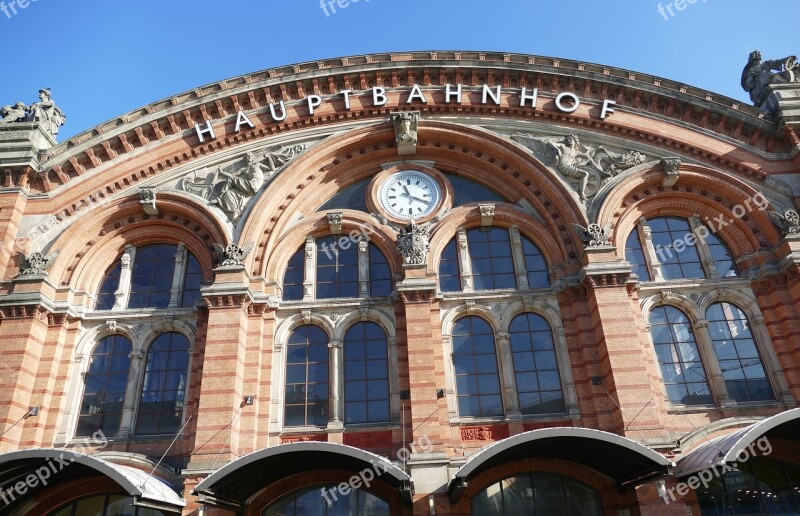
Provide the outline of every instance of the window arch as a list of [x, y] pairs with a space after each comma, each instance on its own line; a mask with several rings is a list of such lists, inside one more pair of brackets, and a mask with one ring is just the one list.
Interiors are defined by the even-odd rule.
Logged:
[[466, 316], [455, 321], [452, 332], [453, 358], [459, 415], [463, 417], [476, 417], [499, 416], [504, 413], [494, 335], [492, 328], [484, 319], [476, 316]]
[[106, 273], [99, 289], [95, 306], [95, 310], [104, 310], [130, 308], [192, 307], [200, 297], [200, 289], [203, 279], [203, 272], [200, 263], [192, 253], [188, 252], [183, 244], [179, 245], [161, 243], [139, 247], [127, 246], [121, 258]]
[[650, 331], [669, 400], [674, 403], [688, 405], [713, 403], [713, 399], [691, 322], [684, 312], [670, 305], [662, 305], [651, 309], [649, 317]]
[[185, 336], [176, 332], [168, 332], [157, 336], [148, 348], [144, 375], [138, 409], [136, 433], [147, 435], [176, 433], [182, 424], [189, 362], [189, 342]]
[[549, 287], [549, 272], [546, 261], [539, 248], [528, 239], [520, 235], [516, 227], [511, 229], [495, 226], [482, 226], [463, 231], [460, 236], [454, 237], [445, 247], [440, 258], [439, 269], [440, 290], [444, 292], [459, 291], [463, 289], [460, 275], [464, 274], [466, 266], [458, 252], [459, 238], [466, 242], [469, 269], [474, 290], [489, 290], [521, 288], [518, 279], [524, 277], [527, 288]]
[[388, 353], [388, 346], [386, 334], [380, 326], [373, 322], [360, 322], [353, 325], [345, 334], [343, 347], [344, 365], [344, 415], [346, 424], [385, 422], [390, 421], [390, 399]]
[[[297, 491], [279, 500], [262, 511], [262, 516], [279, 516], [288, 515], [321, 516], [347, 515], [356, 516], [389, 516], [390, 509], [387, 501], [363, 490], [354, 488], [345, 492], [338, 489], [336, 484], [329, 485], [318, 485]], [[337, 496], [323, 496], [328, 493], [337, 493]]]
[[131, 341], [122, 335], [110, 335], [103, 338], [95, 347], [91, 355], [88, 369], [84, 377], [84, 388], [75, 436], [86, 437], [98, 431], [102, 431], [105, 435], [114, 436], [119, 430], [122, 416], [130, 366]]
[[[625, 248], [625, 258], [633, 265], [633, 269], [641, 281], [687, 279], [705, 279], [717, 275], [721, 277], [736, 277], [738, 273], [734, 260], [728, 248], [719, 236], [712, 232], [696, 218], [693, 222], [685, 218], [669, 216], [651, 218], [640, 224], [627, 236]], [[647, 234], [651, 236], [653, 247], [651, 251], [642, 246], [642, 237]]]
[[522, 414], [564, 413], [566, 409], [552, 331], [546, 320], [538, 314], [524, 312], [513, 319], [509, 328], [510, 343], [520, 410]]
[[775, 399], [775, 394], [766, 373], [761, 356], [751, 331], [749, 321], [745, 313], [736, 305], [726, 302], [711, 304], [706, 313], [712, 343], [730, 398], [738, 402], [761, 401]]
[[295, 329], [289, 337], [286, 348], [287, 356], [285, 382], [284, 417], [284, 426], [325, 426], [328, 421], [329, 376], [328, 335], [320, 328], [313, 325], [303, 325]]
[[598, 493], [590, 487], [571, 479], [550, 474], [536, 473], [524, 473], [508, 477], [493, 484], [476, 493], [471, 501], [473, 515], [515, 515], [522, 514], [538, 516], [546, 516], [557, 514], [591, 516], [599, 516], [603, 514], [602, 507]]
[[[314, 284], [314, 298], [319, 299], [354, 298], [365, 296], [378, 297], [388, 297], [392, 291], [392, 276], [388, 261], [381, 251], [373, 244], [352, 239], [349, 235], [339, 237], [332, 235], [309, 240], [289, 260], [283, 279], [283, 293], [281, 298], [285, 301], [300, 300], [304, 298], [306, 284]], [[311, 269], [309, 260], [315, 260], [313, 278], [306, 277], [306, 271]], [[359, 247], [366, 245], [364, 257], [360, 257]], [[316, 249], [316, 253], [306, 253], [310, 245]], [[313, 258], [309, 254], [316, 254]]]

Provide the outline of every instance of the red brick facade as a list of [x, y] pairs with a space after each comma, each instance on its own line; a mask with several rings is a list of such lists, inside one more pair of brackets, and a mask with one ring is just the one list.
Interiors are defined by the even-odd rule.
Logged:
[[[116, 435], [101, 451], [147, 458], [124, 463], [148, 472], [167, 453], [157, 476], [184, 488], [187, 515], [207, 505], [209, 514], [235, 514], [191, 491], [214, 470], [254, 452], [285, 444], [321, 441], [355, 447], [385, 457], [411, 472], [415, 487], [410, 506], [391, 483], [379, 479], [370, 492], [387, 500], [393, 514], [429, 514], [429, 495], [438, 514], [471, 514], [471, 496], [512, 473], [538, 471], [572, 478], [597, 490], [605, 514], [700, 514], [693, 494], [669, 506], [660, 502], [654, 479], [623, 489], [603, 473], [557, 457], [521, 457], [478, 474], [453, 504], [446, 487], [468, 456], [491, 443], [548, 427], [577, 427], [600, 430], [632, 439], [676, 462], [695, 446], [682, 444], [682, 437], [719, 422], [731, 422], [720, 435], [792, 408], [800, 397], [800, 237], [783, 235], [766, 212], [797, 209], [797, 179], [800, 175], [800, 129], [735, 101], [669, 81], [607, 67], [530, 56], [466, 53], [376, 55], [306, 64], [249, 75], [194, 90], [120, 117], [48, 150], [38, 168], [5, 168], [0, 196], [0, 273], [0, 453], [36, 448], [74, 448], [82, 382], [93, 344], [109, 332], [128, 332], [147, 346], [147, 332], [177, 331], [192, 338], [181, 435]], [[320, 207], [339, 191], [385, 172], [415, 166], [476, 182], [507, 201], [494, 203], [490, 225], [516, 232], [539, 248], [549, 267], [551, 291], [442, 293], [438, 287], [439, 262], [447, 244], [463, 230], [487, 225], [478, 202], [456, 205], [454, 189], [446, 190], [429, 235], [430, 249], [422, 266], [406, 266], [397, 250], [399, 221], [379, 219], [356, 209], [341, 209], [341, 235], [369, 226], [371, 243], [387, 258], [396, 294], [386, 302], [369, 299], [284, 301], [282, 296], [287, 263], [308, 239], [331, 235], [331, 223]], [[501, 341], [511, 317], [528, 312], [541, 314], [553, 327], [568, 410], [540, 417], [508, 413], [498, 418], [459, 417], [449, 340], [454, 319], [468, 314], [486, 318]], [[390, 349], [392, 421], [382, 425], [283, 426], [286, 336], [304, 323], [324, 328], [334, 349], [351, 323], [367, 320], [385, 326]], [[749, 317], [776, 398], [768, 403], [722, 403], [716, 394], [713, 406], [677, 407], [667, 400], [647, 318], [648, 308], [665, 304], [682, 308], [701, 332], [706, 308], [718, 300], [737, 304]], [[688, 281], [636, 281], [625, 258], [626, 238], [642, 219], [666, 216], [712, 220], [721, 214], [728, 223], [717, 232], [736, 261], [739, 277]], [[203, 269], [202, 301], [194, 308], [99, 313], [93, 306], [106, 271], [118, 261], [126, 246], [140, 247], [154, 243], [183, 244]], [[254, 150], [272, 150], [301, 142], [306, 149], [281, 168], [233, 224], [221, 210], [175, 186], [178, 179]], [[648, 159], [618, 175], [585, 204], [556, 169], [510, 137], [518, 132], [554, 137], [576, 132], [587, 145], [641, 151]], [[347, 481], [353, 468], [318, 470], [310, 463], [306, 472], [290, 475], [260, 489], [242, 510], [253, 515], [299, 487]], [[407, 110], [420, 111], [415, 154], [399, 155], [390, 113]], [[585, 248], [571, 224], [613, 223], [610, 245]], [[19, 255], [35, 251], [59, 252], [45, 276], [22, 276]], [[240, 267], [219, 267], [211, 245], [254, 244]], [[35, 507], [47, 512], [70, 500], [45, 490], [35, 494]], [[572, 114], [556, 108], [553, 98], [567, 90], [583, 101]], [[144, 212], [138, 190], [155, 185], [157, 215]], [[662, 157], [681, 159], [677, 180], [669, 185]], [[425, 438], [431, 446], [403, 461], [398, 451]], [[760, 193], [772, 203], [768, 209], [735, 210]], [[788, 442], [776, 452], [787, 462], [800, 463], [796, 446]], [[519, 105], [522, 87], [539, 90], [536, 107]], [[200, 143], [195, 126], [210, 120], [217, 136]], [[482, 86], [503, 87], [499, 106], [483, 98]], [[268, 106], [283, 99], [288, 118], [273, 122]], [[88, 477], [71, 480], [74, 495], [92, 493]], [[386, 87], [387, 105], [373, 106], [371, 88]], [[463, 84], [461, 103], [445, 97], [447, 84]], [[255, 127], [234, 131], [239, 110], [248, 114]], [[306, 99], [318, 94], [326, 101], [309, 116]], [[604, 98], [615, 101], [614, 112], [600, 119]], [[405, 100], [416, 83], [427, 101]], [[352, 89], [350, 110], [339, 92]], [[98, 483], [96, 492], [119, 492]], [[34, 405], [39, 415], [24, 417]], [[41, 226], [52, 215], [52, 228]], [[667, 475], [667, 488], [678, 481]]]

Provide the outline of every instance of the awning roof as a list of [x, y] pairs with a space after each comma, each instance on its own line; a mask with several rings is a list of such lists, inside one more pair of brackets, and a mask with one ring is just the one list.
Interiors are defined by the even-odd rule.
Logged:
[[592, 429], [568, 427], [555, 427], [525, 432], [497, 442], [484, 448], [470, 457], [454, 476], [448, 488], [451, 500], [454, 504], [469, 480], [489, 469], [507, 462], [521, 459], [534, 458], [563, 459], [584, 465], [610, 477], [620, 486], [634, 485], [665, 474], [673, 464], [661, 454], [635, 441], [610, 433]]
[[678, 462], [675, 475], [679, 477], [685, 477], [714, 466], [735, 462], [737, 458], [749, 445], [765, 435], [769, 438], [773, 438], [800, 441], [800, 407], [780, 413], [727, 435], [713, 439], [694, 449]]
[[203, 500], [213, 504], [241, 507], [255, 493], [278, 480], [295, 474], [316, 470], [334, 469], [351, 471], [357, 473], [366, 469], [371, 469], [376, 472], [376, 477], [400, 491], [406, 501], [410, 501], [411, 487], [411, 477], [384, 457], [351, 446], [325, 442], [299, 442], [270, 447], [252, 453], [233, 461], [210, 475], [192, 490]]
[[32, 474], [36, 475], [36, 470], [43, 467], [48, 468], [51, 477], [46, 479], [47, 486], [40, 485], [28, 491], [22, 499], [27, 499], [34, 494], [42, 491], [53, 485], [88, 476], [103, 475], [113, 480], [135, 499], [135, 504], [172, 512], [180, 512], [185, 505], [184, 500], [166, 484], [154, 476], [150, 476], [147, 472], [130, 467], [109, 462], [98, 458], [61, 449], [34, 449], [8, 453], [0, 455], [0, 487], [12, 485]]

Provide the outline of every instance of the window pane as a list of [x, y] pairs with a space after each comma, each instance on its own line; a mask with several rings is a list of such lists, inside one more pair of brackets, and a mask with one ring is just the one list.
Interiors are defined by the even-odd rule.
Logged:
[[327, 336], [321, 328], [311, 325], [303, 325], [295, 329], [289, 337], [287, 346], [286, 381], [284, 405], [284, 426], [297, 426], [316, 425], [323, 426], [327, 424], [329, 363], [328, 362]]
[[647, 264], [639, 235], [638, 229], [634, 229], [629, 235], [626, 241], [625, 254], [625, 259], [633, 265], [633, 272], [638, 276], [640, 281], [651, 281], [651, 276]]
[[[359, 322], [350, 327], [345, 335], [343, 347], [345, 402], [345, 423], [385, 422], [389, 420], [389, 396], [388, 344], [385, 332], [378, 324], [371, 322]], [[368, 403], [361, 400], [369, 400]]]
[[507, 229], [498, 227], [481, 227], [467, 230], [467, 239], [471, 260], [474, 288], [478, 290], [509, 288], [516, 288], [516, 282], [509, 233]]
[[[523, 313], [514, 318], [511, 323], [509, 335], [520, 407], [523, 414], [562, 412], [566, 411], [557, 363], [554, 343], [549, 324], [540, 315], [532, 313]], [[543, 399], [548, 400], [547, 404], [543, 403]]]
[[[653, 241], [657, 258], [661, 264], [662, 274], [665, 279], [700, 278], [706, 278], [701, 262], [699, 253], [693, 239], [687, 239], [688, 234], [696, 238], [692, 231], [688, 220], [684, 218], [672, 217], [658, 217], [653, 219], [648, 219], [647, 224], [651, 228]], [[692, 245], [688, 245], [688, 241], [692, 241]]]
[[651, 337], [654, 344], [668, 398], [674, 403], [689, 405], [694, 404], [709, 404], [713, 402], [704, 368], [698, 350], [690, 320], [683, 312], [672, 306], [659, 306], [651, 310], [649, 317]]
[[282, 299], [287, 301], [290, 300], [301, 300], [303, 297], [304, 266], [305, 249], [303, 245], [292, 257], [288, 263], [287, 268], [284, 274]]
[[186, 267], [183, 286], [183, 293], [181, 302], [181, 306], [186, 307], [194, 306], [200, 297], [200, 289], [203, 279], [203, 272], [199, 262], [195, 256], [187, 252], [187, 256]]
[[358, 245], [344, 236], [341, 240], [331, 236], [316, 239], [317, 251], [317, 299], [332, 298], [358, 297]]
[[113, 308], [116, 298], [115, 293], [119, 286], [119, 283], [121, 271], [121, 261], [117, 261], [117, 263], [110, 269], [106, 273], [97, 296], [97, 299], [95, 308], [98, 310], [109, 310]]
[[131, 342], [121, 335], [111, 335], [104, 338], [93, 351], [87, 373], [84, 379], [84, 393], [81, 404], [76, 433], [77, 436], [88, 436], [99, 430], [109, 436], [116, 434], [119, 429], [124, 402], [124, 396], [127, 385], [130, 362]]
[[176, 332], [167, 332], [159, 336], [149, 345], [135, 432], [139, 435], [154, 434], [168, 434], [177, 432], [180, 428], [183, 416], [184, 400], [187, 382], [189, 356], [188, 355], [189, 343], [185, 336]]
[[128, 308], [143, 308], [147, 307], [166, 308], [169, 303], [174, 271], [177, 246], [170, 244], [157, 244], [137, 248], [135, 256], [131, 276], [131, 288]]
[[739, 307], [730, 303], [723, 302], [712, 305], [707, 311], [706, 316], [709, 322], [709, 332], [731, 398], [739, 402], [771, 400], [776, 399], [772, 389], [753, 337], [747, 317]]
[[392, 291], [392, 283], [391, 270], [385, 257], [375, 245], [369, 243], [369, 269], [370, 295], [373, 297], [385, 297], [390, 295]]
[[521, 239], [529, 287], [532, 288], [550, 287], [549, 274], [547, 264], [539, 248], [526, 238], [522, 237]]
[[460, 416], [486, 416], [499, 415], [503, 413], [502, 401], [500, 397], [500, 383], [493, 331], [490, 325], [482, 318], [472, 316], [459, 319], [454, 325], [452, 338], [454, 343], [453, 358]]
[[459, 259], [457, 249], [457, 239], [453, 238], [444, 249], [440, 259], [439, 272], [440, 289], [442, 292], [461, 291], [461, 285]]

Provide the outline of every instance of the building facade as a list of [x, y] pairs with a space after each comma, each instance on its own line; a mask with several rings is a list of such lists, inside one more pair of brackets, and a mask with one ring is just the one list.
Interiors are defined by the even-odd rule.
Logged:
[[299, 64], [221, 81], [146, 106], [57, 144], [54, 136], [66, 119], [45, 89], [37, 103], [4, 108], [0, 129], [0, 229], [4, 244], [0, 252], [0, 514], [114, 515], [455, 514], [800, 514], [800, 235], [800, 88], [795, 59], [762, 62], [754, 52], [741, 78], [756, 107], [673, 81], [607, 66], [536, 56], [483, 52], [414, 52], [368, 55]]

